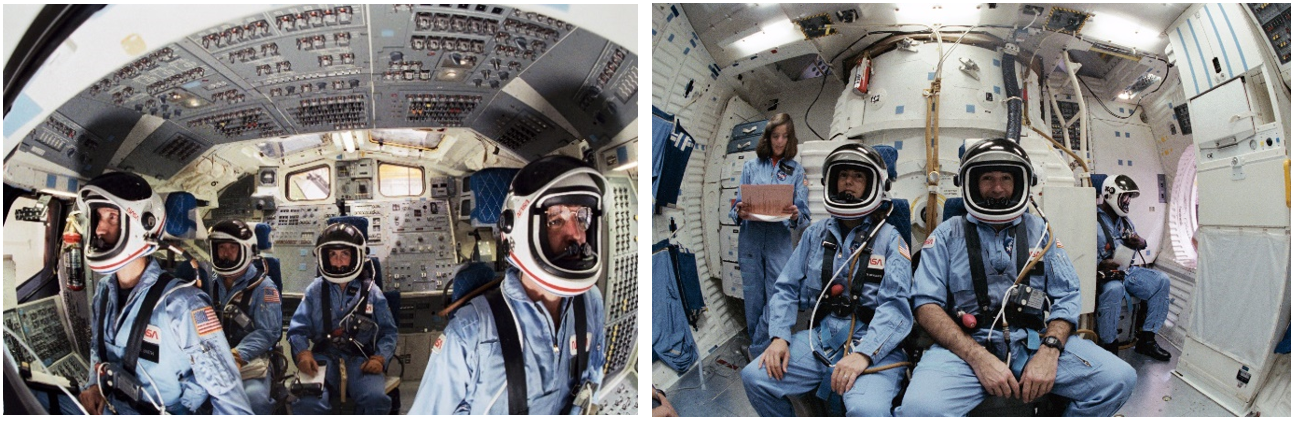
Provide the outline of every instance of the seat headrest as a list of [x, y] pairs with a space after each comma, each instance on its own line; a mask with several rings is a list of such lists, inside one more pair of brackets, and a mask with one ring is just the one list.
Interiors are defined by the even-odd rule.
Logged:
[[336, 223], [344, 223], [349, 224], [359, 229], [362, 235], [368, 240], [368, 218], [360, 216], [337, 216], [327, 219], [326, 226]]
[[270, 238], [270, 234], [272, 230], [271, 226], [265, 223], [257, 223], [254, 227], [254, 232], [257, 239], [257, 248], [262, 252], [269, 250], [274, 246]]
[[1107, 174], [1094, 173], [1090, 175], [1092, 185], [1095, 189], [1096, 194], [1096, 198], [1102, 195], [1102, 190], [1103, 184], [1106, 180], [1108, 176]]
[[888, 167], [888, 179], [893, 180], [897, 179], [897, 173], [896, 166], [898, 155], [897, 149], [890, 145], [876, 145], [872, 147], [881, 155]]
[[944, 204], [942, 221], [948, 220], [953, 217], [966, 215], [967, 211], [965, 207], [963, 198], [955, 197], [957, 198], [948, 198]]
[[908, 200], [902, 199], [892, 199], [893, 208], [891, 213], [885, 221], [893, 225], [907, 245], [911, 245], [911, 237], [912, 235], [910, 206]]
[[168, 236], [180, 239], [195, 239], [199, 236], [197, 212], [197, 200], [193, 194], [186, 192], [181, 191], [167, 193], [164, 206], [166, 215], [165, 231]]

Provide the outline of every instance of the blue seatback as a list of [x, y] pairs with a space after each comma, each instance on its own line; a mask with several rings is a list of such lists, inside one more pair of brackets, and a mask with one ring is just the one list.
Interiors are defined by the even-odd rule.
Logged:
[[[889, 200], [893, 203], [893, 209], [886, 221], [894, 226], [908, 246], [911, 242], [911, 226], [910, 221], [911, 217], [908, 200], [902, 199]], [[894, 181], [897, 177], [896, 163], [898, 156], [897, 150], [892, 145], [876, 145], [871, 147], [880, 154], [887, 166], [888, 179]]]
[[[329, 218], [326, 222], [326, 225], [331, 225], [335, 223], [346, 223], [358, 228], [367, 241], [369, 239], [368, 232], [369, 224], [368, 219], [362, 216], [337, 216]], [[371, 251], [366, 251], [370, 263], [373, 269], [373, 278], [378, 287], [382, 288], [384, 286], [383, 281], [383, 274], [381, 270], [381, 265], [378, 259], [369, 252]]]
[[257, 239], [257, 248], [262, 252], [272, 249], [273, 243], [270, 238], [270, 234], [273, 228], [269, 224], [263, 223], [257, 223], [254, 227], [254, 233]]
[[195, 239], [197, 226], [196, 215], [197, 201], [193, 194], [186, 192], [174, 192], [166, 194], [165, 205], [166, 220], [164, 229], [167, 234], [173, 237], [183, 239]]
[[1096, 195], [1096, 199], [1102, 195], [1102, 188], [1103, 184], [1108, 176], [1107, 174], [1094, 173], [1090, 175], [1092, 185], [1095, 189]]
[[908, 200], [900, 199], [892, 199], [893, 208], [886, 221], [894, 226], [900, 236], [906, 243], [906, 245], [912, 245], [911, 216]]
[[964, 216], [967, 212], [964, 203], [963, 198], [948, 198], [945, 203], [943, 209], [943, 216], [942, 220], [943, 222], [955, 216]]
[[490, 227], [496, 224], [501, 214], [505, 197], [509, 191], [509, 187], [515, 175], [519, 169], [513, 168], [489, 168], [480, 170], [469, 176], [469, 185], [473, 195], [473, 208], [470, 215], [472, 225], [476, 227]]
[[[198, 231], [197, 208], [197, 199], [193, 194], [181, 191], [167, 193], [164, 200], [164, 206], [166, 217], [164, 227], [165, 234], [170, 237], [185, 240], [196, 240]], [[183, 280], [192, 280], [199, 278], [206, 283], [212, 279], [204, 268], [194, 269], [189, 262], [182, 259], [176, 262], [170, 272], [174, 276]]]
[[479, 262], [472, 262], [461, 266], [456, 272], [451, 282], [452, 288], [450, 302], [456, 301], [481, 286], [491, 282], [495, 279], [496, 273], [488, 264]]
[[[257, 239], [257, 248], [261, 253], [266, 265], [266, 269], [259, 269], [264, 272], [274, 281], [277, 290], [282, 291], [282, 286], [283, 282], [279, 258], [264, 255], [267, 251], [273, 248], [273, 244], [270, 238], [272, 227], [265, 223], [257, 223], [254, 227], [254, 233]], [[258, 262], [253, 263], [259, 266]]]

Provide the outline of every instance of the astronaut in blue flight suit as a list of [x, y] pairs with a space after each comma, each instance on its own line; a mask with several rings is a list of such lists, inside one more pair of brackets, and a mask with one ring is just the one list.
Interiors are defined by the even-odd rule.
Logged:
[[803, 167], [793, 159], [797, 153], [798, 143], [792, 119], [787, 113], [779, 113], [768, 122], [757, 147], [757, 157], [745, 163], [741, 176], [741, 184], [791, 184], [794, 188], [794, 202], [783, 211], [791, 216], [788, 220], [771, 222], [756, 219], [750, 212], [749, 204], [743, 202], [741, 186], [729, 213], [730, 219], [740, 226], [739, 243], [739, 266], [743, 282], [745, 317], [751, 344], [748, 351], [751, 357], [758, 357], [770, 343], [765, 310], [775, 284], [792, 250], [791, 231], [809, 222], [808, 188]]
[[[589, 166], [571, 157], [552, 156], [539, 159], [522, 168], [512, 181], [499, 224], [502, 251], [510, 264], [500, 285], [498, 297], [493, 293], [479, 295], [455, 312], [446, 329], [435, 342], [410, 414], [575, 414], [584, 410], [575, 401], [578, 391], [600, 385], [604, 375], [604, 306], [600, 290], [594, 286], [602, 274], [600, 218], [604, 209], [605, 179]], [[521, 358], [506, 358], [496, 316], [511, 316], [521, 340]], [[526, 382], [515, 384], [508, 375], [506, 361], [522, 362]], [[578, 341], [578, 320], [584, 307], [585, 345]], [[587, 365], [581, 366], [579, 348], [585, 348]], [[495, 300], [505, 310], [491, 306]]]
[[[1081, 303], [1078, 278], [1060, 242], [1043, 238], [1044, 220], [1024, 213], [1035, 178], [1029, 158], [1017, 143], [1000, 138], [982, 141], [970, 147], [962, 159], [956, 183], [960, 186], [969, 214], [942, 222], [924, 243], [920, 264], [915, 275], [914, 303], [916, 320], [937, 342], [918, 363], [897, 416], [964, 416], [990, 394], [1030, 402], [1050, 392], [1070, 399], [1065, 416], [1113, 416], [1128, 399], [1135, 385], [1136, 375], [1132, 367], [1093, 343], [1073, 335]], [[1037, 255], [1052, 244], [1025, 284], [1047, 297], [1048, 320], [1040, 313], [1026, 319], [1001, 306], [1020, 271], [1018, 263], [1026, 264], [1029, 254]], [[979, 295], [970, 267], [984, 269], [986, 292]], [[981, 240], [973, 245], [980, 253], [970, 261], [968, 238]], [[1003, 331], [1000, 324], [1010, 317], [1014, 323]], [[1009, 331], [1009, 342], [1004, 342], [1005, 330]]]
[[[93, 233], [86, 247], [86, 263], [95, 272], [108, 275], [99, 281], [92, 303], [92, 332], [89, 381], [80, 394], [80, 401], [90, 414], [102, 414], [105, 408], [116, 414], [189, 414], [207, 411], [204, 403], [210, 400], [210, 412], [217, 414], [251, 414], [235, 362], [217, 317], [207, 296], [191, 282], [178, 279], [160, 280], [164, 272], [150, 254], [157, 250], [166, 219], [161, 196], [155, 193], [143, 178], [130, 173], [108, 173], [91, 180], [79, 192], [80, 209], [88, 215]], [[150, 313], [136, 348], [132, 349], [132, 331], [139, 313]], [[159, 298], [151, 310], [142, 310], [147, 297]], [[132, 365], [128, 356], [134, 351], [138, 353], [134, 372], [126, 370]]]
[[1171, 355], [1158, 345], [1155, 336], [1165, 322], [1169, 309], [1170, 298], [1169, 294], [1170, 280], [1167, 275], [1157, 270], [1132, 266], [1123, 272], [1118, 271], [1119, 263], [1114, 260], [1116, 246], [1123, 245], [1132, 250], [1139, 251], [1147, 247], [1147, 242], [1137, 234], [1131, 221], [1127, 218], [1132, 200], [1139, 196], [1139, 190], [1133, 179], [1126, 175], [1116, 174], [1107, 178], [1102, 187], [1102, 204], [1098, 207], [1097, 250], [1098, 270], [1100, 270], [1097, 326], [1100, 340], [1109, 351], [1116, 353], [1116, 331], [1120, 319], [1121, 299], [1126, 293], [1147, 303], [1147, 314], [1141, 331], [1136, 334], [1137, 341], [1135, 351], [1160, 361], [1169, 361]]
[[306, 376], [315, 376], [322, 370], [326, 371], [323, 394], [303, 396], [291, 405], [293, 414], [323, 414], [330, 410], [330, 394], [338, 388], [341, 377], [338, 361], [344, 361], [347, 374], [347, 393], [355, 402], [357, 414], [389, 414], [392, 399], [385, 393], [385, 364], [394, 354], [397, 341], [397, 327], [385, 297], [378, 286], [373, 283], [372, 270], [365, 267], [366, 240], [358, 229], [346, 223], [335, 223], [326, 227], [318, 238], [314, 252], [320, 276], [310, 283], [290, 322], [288, 340], [299, 372]]
[[[826, 398], [828, 387], [841, 396], [848, 416], [891, 416], [892, 401], [899, 389], [905, 370], [903, 366], [863, 375], [865, 368], [884, 366], [906, 360], [899, 343], [908, 335], [914, 322], [909, 305], [911, 278], [908, 246], [892, 225], [883, 221], [891, 206], [881, 207], [890, 183], [885, 162], [874, 149], [858, 144], [847, 144], [827, 155], [822, 173], [825, 188], [824, 203], [833, 218], [817, 221], [807, 228], [774, 287], [768, 309], [772, 341], [761, 357], [749, 363], [740, 373], [749, 400], [760, 416], [793, 416], [793, 408], [787, 396], [809, 392], [820, 386], [820, 398]], [[815, 309], [816, 329], [791, 332], [799, 309]], [[824, 286], [824, 254], [831, 254], [831, 284], [827, 290]], [[859, 302], [851, 305], [852, 290], [859, 289]], [[831, 367], [816, 357], [817, 353], [836, 365]], [[855, 250], [867, 245], [858, 255]]]
[[271, 414], [274, 405], [270, 397], [271, 375], [268, 370], [269, 352], [276, 347], [282, 332], [282, 315], [280, 297], [273, 280], [263, 271], [249, 271], [251, 263], [259, 258], [253, 231], [245, 222], [236, 219], [218, 222], [208, 231], [213, 270], [220, 279], [211, 285], [211, 297], [217, 300], [216, 305], [228, 342], [235, 347], [231, 350], [239, 367], [245, 391], [253, 411], [261, 416]]

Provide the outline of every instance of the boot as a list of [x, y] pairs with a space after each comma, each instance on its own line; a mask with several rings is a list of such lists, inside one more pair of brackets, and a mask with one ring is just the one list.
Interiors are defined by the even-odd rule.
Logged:
[[1114, 355], [1117, 355], [1119, 350], [1119, 343], [1115, 340], [1110, 343], [1101, 343], [1100, 346]]
[[1171, 356], [1168, 352], [1161, 348], [1157, 343], [1154, 332], [1141, 331], [1137, 333], [1137, 343], [1135, 349], [1137, 353], [1143, 354], [1156, 360], [1165, 362], [1170, 360]]

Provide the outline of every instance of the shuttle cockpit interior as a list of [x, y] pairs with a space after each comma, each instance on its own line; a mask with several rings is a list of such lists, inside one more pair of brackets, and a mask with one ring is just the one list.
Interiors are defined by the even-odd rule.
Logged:
[[[653, 383], [681, 416], [931, 415], [1290, 416], [1291, 216], [1291, 122], [1290, 4], [1282, 3], [1135, 4], [922, 2], [883, 4], [655, 4], [652, 11], [654, 207]], [[1068, 374], [1099, 374], [1116, 392], [1078, 388]], [[1050, 351], [1060, 354], [1055, 367], [1022, 360]], [[1040, 368], [1058, 369], [1047, 377], [1053, 390], [1042, 388]], [[1058, 292], [1058, 280], [1075, 280], [1077, 285]]]
[[[256, 394], [270, 413], [502, 413], [519, 401], [537, 413], [637, 414], [638, 51], [635, 6], [458, 4], [340, 5], [5, 5], [4, 230], [5, 413], [85, 412], [87, 388], [102, 394], [110, 410], [126, 413], [260, 412]], [[452, 379], [430, 369], [438, 356], [466, 343], [450, 331], [478, 299], [543, 280], [512, 257], [522, 245], [500, 243], [502, 228], [562, 229], [564, 222], [589, 231], [548, 257], [579, 255], [591, 285], [552, 298], [599, 305], [586, 321], [586, 307], [575, 307], [587, 351], [579, 353], [569, 307], [553, 311], [544, 329], [514, 313], [517, 331], [554, 331], [553, 358], [527, 357], [526, 380], [492, 392], [452, 396]], [[527, 194], [519, 187], [573, 179], [518, 170], [547, 156], [560, 156], [596, 187], [577, 207], [546, 196], [531, 206], [558, 208], [563, 219], [515, 226], [506, 199]], [[106, 264], [101, 227], [122, 220], [119, 251], [141, 236], [145, 284], [159, 272], [178, 279], [149, 318], [123, 319], [144, 292], [130, 292], [120, 263]], [[275, 309], [261, 370], [267, 382], [254, 391], [246, 373], [255, 363], [235, 341], [209, 338], [240, 318], [263, 322], [259, 310]], [[175, 326], [195, 337], [200, 353], [166, 347], [174, 325], [156, 321], [190, 295], [188, 287], [201, 302]], [[104, 349], [104, 310], [126, 306], [116, 324], [130, 327]], [[453, 370], [483, 378], [511, 366], [493, 361], [479, 345], [481, 364]], [[186, 360], [187, 353], [194, 366], [176, 371], [183, 386], [168, 388], [159, 366]], [[355, 298], [344, 312], [301, 313], [331, 304], [329, 291]], [[575, 398], [566, 394], [568, 369], [587, 385]], [[571, 363], [559, 354], [565, 332], [573, 332]], [[254, 280], [241, 292], [231, 286], [230, 274]], [[360, 361], [334, 358], [351, 342]], [[159, 374], [133, 380], [135, 364]], [[379, 339], [361, 340], [358, 334], [378, 326]], [[117, 350], [129, 331], [137, 346]], [[322, 406], [299, 407], [314, 395]], [[104, 365], [126, 355], [122, 368]], [[247, 314], [227, 312], [238, 302]], [[242, 373], [245, 388], [234, 388]]]

